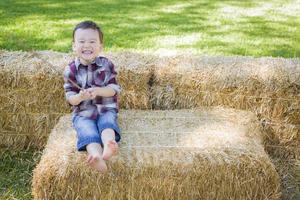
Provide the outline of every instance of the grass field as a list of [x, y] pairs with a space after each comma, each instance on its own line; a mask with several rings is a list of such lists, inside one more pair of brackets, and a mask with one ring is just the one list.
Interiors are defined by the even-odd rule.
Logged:
[[142, 51], [160, 53], [188, 52], [215, 55], [246, 55], [258, 57], [262, 56], [287, 57], [300, 57], [300, 21], [299, 17], [300, 9], [300, 0], [271, 0], [261, 1], [208, 0], [184, 1], [162, 0], [158, 1], [146, 0], [129, 0], [119, 1], [115, 0], [67, 1], [53, 0], [49, 1], [43, 0], [1, 0], [0, 5], [0, 49], [17, 50], [51, 50], [66, 52], [70, 51], [71, 43], [71, 34], [73, 26], [83, 20], [89, 19], [97, 21], [103, 28], [105, 35], [105, 43], [106, 51], [118, 51], [123, 50]]
[[0, 200], [9, 199], [15, 199], [26, 200], [32, 199], [31, 192], [31, 187], [32, 171], [40, 158], [42, 152], [36, 152], [32, 150], [21, 152], [17, 152], [13, 153], [8, 151], [0, 152]]

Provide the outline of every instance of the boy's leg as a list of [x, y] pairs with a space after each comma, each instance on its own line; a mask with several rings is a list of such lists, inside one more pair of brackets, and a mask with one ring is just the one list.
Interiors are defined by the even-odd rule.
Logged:
[[101, 139], [98, 130], [96, 121], [85, 117], [79, 116], [75, 116], [73, 119], [73, 126], [75, 129], [77, 133], [77, 147], [78, 151], [83, 151], [87, 150], [88, 153], [87, 162], [91, 167], [101, 172], [105, 172], [107, 169], [105, 162], [102, 157], [102, 152], [103, 150], [101, 146]]
[[118, 145], [116, 141], [115, 140], [115, 132], [114, 130], [110, 128], [107, 128], [103, 130], [101, 134], [101, 138], [103, 143], [103, 147], [104, 147], [102, 158], [105, 160], [107, 160], [114, 155], [116, 155], [118, 150]]
[[86, 147], [88, 154], [88, 156], [87, 161], [90, 166], [95, 169], [103, 173], [107, 171], [107, 167], [105, 162], [102, 157], [102, 153], [103, 151], [101, 145], [98, 143], [91, 143], [86, 146]]
[[98, 123], [97, 122], [99, 132], [101, 136], [101, 140], [103, 145], [103, 156], [102, 156], [104, 160], [107, 160], [114, 155], [117, 154], [118, 149], [118, 145], [117, 142], [119, 142], [121, 138], [120, 133], [120, 131], [117, 120], [117, 114], [115, 110], [110, 110], [104, 113], [103, 113], [99, 116]]

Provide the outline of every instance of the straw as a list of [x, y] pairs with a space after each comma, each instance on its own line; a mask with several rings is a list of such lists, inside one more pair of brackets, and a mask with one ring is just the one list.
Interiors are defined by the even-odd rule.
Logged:
[[[76, 152], [76, 135], [71, 126], [70, 120], [71, 116], [62, 117], [52, 132], [40, 162], [34, 171], [33, 182], [33, 191], [34, 199], [148, 199], [280, 199], [280, 184], [278, 174], [263, 148], [261, 135], [256, 117], [252, 113], [230, 109], [218, 108], [192, 110], [156, 111], [122, 110], [119, 118], [123, 137], [120, 147], [119, 155], [110, 160], [108, 164], [110, 173], [103, 175], [90, 169], [85, 163], [87, 154]], [[146, 115], [147, 119], [141, 118]]]

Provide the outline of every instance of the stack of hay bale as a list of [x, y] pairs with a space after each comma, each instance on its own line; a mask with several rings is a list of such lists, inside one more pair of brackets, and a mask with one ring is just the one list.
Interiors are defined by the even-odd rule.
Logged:
[[[213, 106], [220, 105], [254, 112], [263, 123], [267, 132], [265, 140], [269, 152], [284, 153], [294, 156], [299, 154], [300, 134], [300, 61], [296, 59], [236, 57], [206, 57], [179, 55], [175, 57], [159, 57], [134, 53], [122, 52], [124, 53], [106, 54], [115, 64], [119, 73], [119, 82], [123, 89], [120, 98], [120, 107], [124, 109], [171, 109], [194, 108], [201, 106]], [[64, 68], [71, 59], [71, 55], [51, 52], [11, 52], [1, 51], [0, 56], [0, 85], [2, 106], [0, 111], [1, 123], [0, 147], [10, 143], [10, 147], [24, 146], [43, 147], [50, 132], [60, 116], [71, 111], [64, 99], [62, 74]]]
[[[263, 58], [235, 57], [214, 57], [178, 55], [174, 57], [162, 57], [123, 52], [105, 55], [115, 63], [119, 76], [119, 82], [123, 89], [120, 98], [120, 107], [124, 109], [182, 109], [187, 108], [192, 109], [204, 106], [221, 106], [247, 110], [256, 114], [263, 128], [263, 140], [264, 146], [268, 153], [279, 158], [289, 158], [291, 168], [299, 171], [300, 139], [300, 63], [299, 59]], [[0, 98], [2, 105], [0, 112], [0, 147], [15, 149], [20, 149], [32, 147], [40, 149], [44, 147], [51, 130], [60, 117], [71, 111], [65, 102], [62, 87], [63, 82], [62, 77], [63, 69], [71, 59], [71, 55], [51, 52], [12, 52], [0, 51], [0, 87], [1, 93]], [[281, 177], [287, 177], [282, 172]]]

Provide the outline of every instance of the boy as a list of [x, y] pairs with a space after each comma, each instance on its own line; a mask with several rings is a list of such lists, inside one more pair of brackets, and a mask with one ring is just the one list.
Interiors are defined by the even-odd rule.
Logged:
[[76, 26], [73, 31], [73, 41], [72, 46], [77, 58], [65, 68], [64, 75], [64, 86], [66, 99], [73, 109], [73, 113], [72, 124], [77, 133], [77, 147], [78, 151], [88, 151], [87, 163], [93, 168], [103, 173], [107, 171], [107, 167], [105, 161], [117, 153], [118, 147], [117, 142], [121, 140], [120, 131], [117, 121], [118, 105], [116, 96], [120, 93], [121, 89], [116, 80], [116, 72], [113, 63], [105, 57], [99, 56], [102, 50], [103, 40], [103, 33], [97, 24], [91, 21], [83, 21]]

